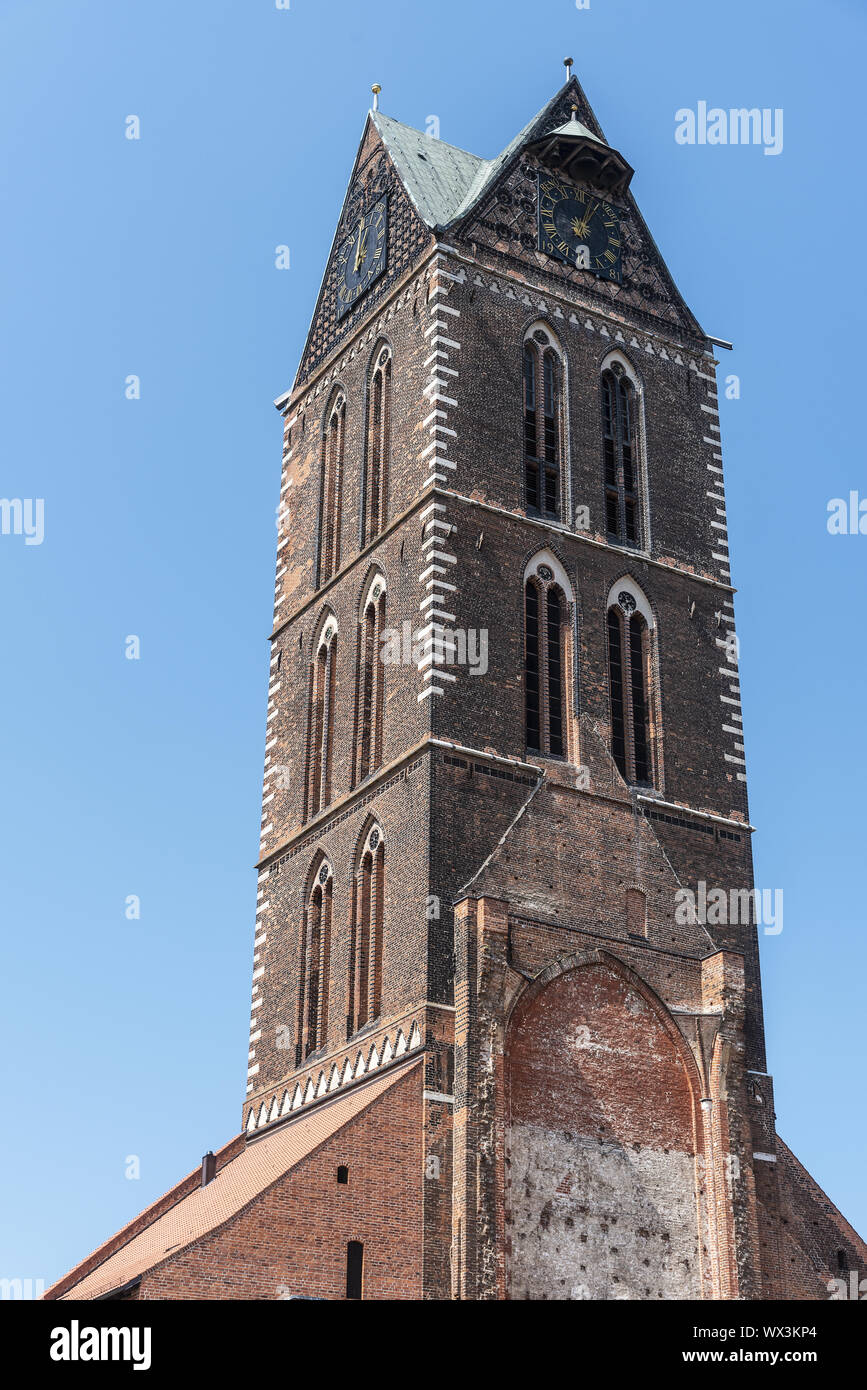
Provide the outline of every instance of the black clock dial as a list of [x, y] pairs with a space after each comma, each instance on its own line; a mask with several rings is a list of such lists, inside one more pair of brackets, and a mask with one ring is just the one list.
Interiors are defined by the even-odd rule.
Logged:
[[547, 175], [538, 174], [538, 248], [547, 254], [557, 257], [578, 268], [589, 270], [598, 276], [621, 283], [622, 277], [622, 252], [619, 211], [604, 198]]
[[385, 268], [387, 247], [388, 213], [387, 197], [383, 197], [360, 217], [358, 224], [341, 245], [337, 254], [337, 296], [338, 318], [342, 317], [358, 300]]

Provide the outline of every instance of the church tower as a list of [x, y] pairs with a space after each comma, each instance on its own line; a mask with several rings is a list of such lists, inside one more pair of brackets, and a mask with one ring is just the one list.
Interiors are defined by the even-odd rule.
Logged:
[[[827, 1297], [828, 1280], [865, 1264], [866, 1247], [777, 1137], [764, 1042], [743, 729], [714, 347], [679, 293], [631, 194], [632, 167], [609, 144], [571, 68], [565, 85], [495, 159], [482, 159], [373, 110], [367, 119], [295, 383], [277, 403], [284, 427], [248, 1067], [240, 1133], [205, 1173], [214, 1205], [175, 1255], [136, 1250], [164, 1209], [102, 1251], [83, 1287], [81, 1266], [51, 1296], [106, 1296], [112, 1280], [138, 1273], [137, 1296], [641, 1300]], [[196, 1175], [172, 1205], [198, 1198]]]

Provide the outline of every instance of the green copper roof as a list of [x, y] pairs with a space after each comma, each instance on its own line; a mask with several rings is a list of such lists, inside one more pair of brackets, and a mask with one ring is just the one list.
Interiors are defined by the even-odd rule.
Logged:
[[486, 161], [375, 111], [371, 113], [371, 118], [419, 215], [431, 227], [445, 224], [453, 220], [459, 206], [480, 167], [486, 166]]
[[588, 139], [598, 144], [605, 144], [595, 134], [579, 121], [574, 114], [568, 121], [550, 133], [552, 137], [565, 136]]

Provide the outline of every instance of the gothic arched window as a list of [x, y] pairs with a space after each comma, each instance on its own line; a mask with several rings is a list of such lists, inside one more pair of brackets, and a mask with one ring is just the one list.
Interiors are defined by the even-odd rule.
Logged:
[[620, 362], [616, 361], [602, 372], [601, 383], [606, 530], [609, 538], [621, 544], [637, 547], [641, 546], [641, 522], [639, 497], [640, 473], [638, 426], [638, 405], [635, 387]]
[[651, 786], [655, 780], [654, 733], [652, 711], [653, 681], [653, 658], [652, 635], [647, 605], [629, 588], [623, 587], [609, 599], [607, 615], [609, 682], [611, 724], [611, 753], [618, 768], [626, 782]]
[[368, 387], [366, 433], [366, 461], [361, 544], [366, 545], [383, 530], [387, 520], [391, 429], [392, 357], [389, 347], [380, 344], [374, 354], [374, 363]]
[[327, 861], [323, 860], [316, 871], [306, 896], [303, 915], [299, 977], [298, 1017], [296, 1035], [296, 1065], [300, 1065], [311, 1053], [323, 1047], [327, 1040], [328, 1001], [333, 890], [333, 873]]
[[314, 815], [331, 800], [331, 776], [333, 751], [337, 647], [337, 622], [330, 615], [322, 625], [310, 669], [308, 700], [308, 732], [305, 792], [305, 820]]
[[379, 574], [370, 585], [362, 605], [358, 636], [356, 698], [356, 730], [354, 754], [354, 785], [363, 780], [380, 766], [382, 759], [384, 692], [385, 669], [382, 659], [381, 640], [385, 622], [385, 582]]
[[549, 335], [542, 327], [530, 332], [525, 340], [523, 351], [524, 468], [525, 505], [530, 511], [541, 516], [557, 519], [561, 513], [562, 362]]
[[349, 990], [347, 1017], [347, 1037], [351, 1036], [380, 1015], [381, 1010], [384, 898], [385, 886], [384, 845], [380, 828], [375, 824], [365, 835], [354, 869], [352, 891]]
[[565, 576], [557, 577], [552, 564], [532, 562], [525, 577], [525, 644], [524, 667], [525, 701], [525, 740], [528, 751], [550, 756], [569, 757], [568, 723], [568, 701], [572, 652], [571, 629], [571, 601], [566, 592]]
[[339, 567], [346, 403], [342, 390], [337, 389], [326, 412], [321, 440], [321, 463], [318, 583], [322, 585], [330, 580]]

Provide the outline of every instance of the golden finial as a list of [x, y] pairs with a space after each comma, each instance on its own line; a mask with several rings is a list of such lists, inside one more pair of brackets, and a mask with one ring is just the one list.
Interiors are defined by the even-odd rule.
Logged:
[[371, 90], [373, 94], [373, 110], [375, 111], [379, 109], [379, 95], [382, 89], [380, 84], [374, 83], [372, 86]]

